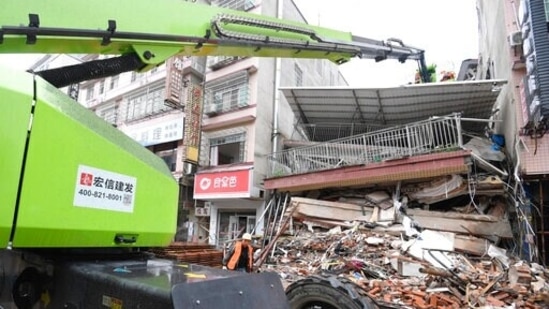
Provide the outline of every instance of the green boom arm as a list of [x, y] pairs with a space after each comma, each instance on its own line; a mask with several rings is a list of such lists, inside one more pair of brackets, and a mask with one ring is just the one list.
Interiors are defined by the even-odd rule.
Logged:
[[354, 36], [350, 33], [249, 13], [176, 0], [157, 0], [153, 1], [117, 0], [72, 1], [54, 0], [3, 0], [0, 12], [0, 53], [58, 53], [122, 55], [122, 64], [112, 65], [121, 67], [119, 72], [134, 70], [147, 70], [175, 55], [204, 56], [221, 55], [263, 57], [317, 58], [328, 59], [338, 64], [346, 62], [351, 58], [356, 57], [376, 60], [395, 59], [401, 62], [408, 60], [417, 60], [423, 81], [427, 81], [427, 74], [423, 50], [407, 46], [399, 40], [378, 41]]

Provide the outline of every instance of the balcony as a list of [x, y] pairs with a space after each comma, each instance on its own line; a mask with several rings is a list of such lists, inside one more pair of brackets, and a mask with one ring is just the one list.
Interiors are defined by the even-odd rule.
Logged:
[[186, 57], [183, 61], [182, 65], [183, 73], [183, 74], [187, 74], [191, 73], [198, 76], [203, 76], [203, 75], [205, 71], [205, 59], [202, 57]]
[[339, 168], [347, 166], [365, 166], [377, 163], [423, 155], [457, 150], [463, 147], [460, 116], [456, 114], [449, 117], [434, 118], [402, 126], [357, 135], [328, 142], [316, 143], [310, 146], [298, 147], [271, 154], [268, 158], [269, 170], [268, 178], [288, 176], [315, 172]]
[[218, 70], [231, 64], [244, 58], [246, 57], [228, 56], [215, 56], [213, 57], [208, 57], [207, 63], [207, 67], [214, 71]]

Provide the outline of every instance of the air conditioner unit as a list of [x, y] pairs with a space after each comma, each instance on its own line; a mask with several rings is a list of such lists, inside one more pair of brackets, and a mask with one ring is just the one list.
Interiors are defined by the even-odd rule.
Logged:
[[183, 167], [183, 172], [185, 176], [190, 176], [195, 174], [197, 169], [196, 165], [192, 163], [188, 162], [184, 162]]
[[205, 105], [205, 114], [209, 116], [213, 116], [217, 114], [218, 112], [217, 106], [215, 104]]
[[509, 33], [508, 40], [511, 47], [518, 46], [522, 45], [523, 41], [522, 36], [522, 32], [518, 31]]

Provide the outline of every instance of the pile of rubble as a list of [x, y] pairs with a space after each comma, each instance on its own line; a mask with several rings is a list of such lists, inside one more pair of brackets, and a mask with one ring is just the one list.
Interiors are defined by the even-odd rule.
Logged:
[[[360, 291], [385, 307], [424, 308], [549, 308], [549, 272], [543, 266], [516, 258], [504, 249], [516, 239], [509, 220], [509, 209], [505, 183], [496, 175], [477, 175], [473, 181], [457, 174], [427, 181], [404, 184], [393, 189], [376, 187], [364, 190], [309, 192], [304, 197], [292, 196], [279, 215], [269, 216], [264, 247], [255, 258], [261, 271], [273, 271], [279, 274], [285, 285], [313, 275], [329, 274], [354, 282]], [[520, 245], [526, 248], [533, 242], [531, 234], [524, 234], [525, 243]]]
[[491, 306], [495, 307], [542, 308], [549, 303], [549, 287], [546, 283], [549, 273], [541, 266], [511, 259], [504, 254], [503, 250], [493, 246], [489, 248], [486, 256], [478, 257], [455, 252], [451, 247], [451, 242], [444, 233], [425, 230], [417, 237], [406, 240], [398, 237], [366, 230], [358, 226], [344, 230], [338, 227], [326, 232], [311, 232], [304, 229], [291, 236], [280, 237], [272, 258], [261, 266], [261, 271], [273, 271], [278, 273], [286, 285], [315, 274], [327, 273], [346, 278], [352, 281], [365, 293], [379, 304], [407, 306], [413, 308], [458, 308]]

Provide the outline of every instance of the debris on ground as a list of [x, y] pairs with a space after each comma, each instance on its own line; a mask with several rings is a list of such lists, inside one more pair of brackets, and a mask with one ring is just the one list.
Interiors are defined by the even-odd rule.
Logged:
[[385, 188], [362, 190], [311, 192], [282, 200], [290, 202], [272, 204], [284, 205], [282, 214], [267, 210], [267, 226], [263, 249], [255, 263], [260, 271], [271, 271], [279, 274], [285, 286], [314, 275], [332, 275], [355, 283], [360, 291], [371, 298], [381, 307], [422, 308], [549, 308], [549, 272], [542, 265], [527, 262], [516, 257], [505, 245], [513, 242], [514, 236], [505, 195], [505, 183], [496, 175], [465, 179], [459, 175], [450, 175], [431, 180], [399, 185], [394, 192]]
[[179, 242], [172, 242], [168, 247], [162, 248], [153, 248], [150, 250], [156, 257], [179, 261], [179, 262], [183, 262], [213, 267], [222, 267], [223, 251], [215, 248], [215, 246], [201, 243]]
[[261, 271], [276, 271], [286, 285], [316, 274], [327, 273], [342, 277], [352, 281], [379, 304], [403, 305], [412, 308], [476, 308], [486, 306], [509, 308], [512, 304], [518, 308], [542, 308], [549, 303], [549, 274], [542, 266], [512, 259], [500, 254], [496, 247], [484, 256], [477, 256], [456, 252], [452, 247], [452, 238], [444, 233], [425, 230], [416, 238], [406, 240], [398, 237], [362, 229], [358, 226], [348, 229], [335, 228], [325, 232], [311, 232], [306, 229], [301, 230], [294, 235], [279, 238], [274, 256], [261, 266]]

